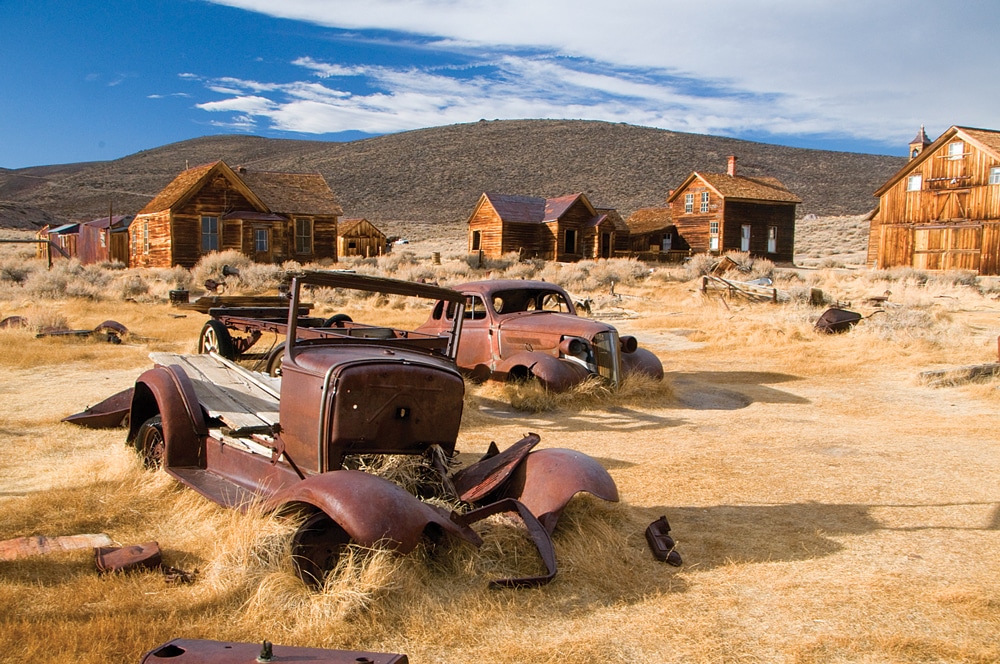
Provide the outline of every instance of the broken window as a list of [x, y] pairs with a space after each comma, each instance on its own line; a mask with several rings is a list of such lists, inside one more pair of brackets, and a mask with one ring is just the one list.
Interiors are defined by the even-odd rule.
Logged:
[[214, 251], [218, 251], [219, 247], [218, 226], [218, 217], [210, 216], [201, 216], [201, 236], [202, 234], [201, 248], [203, 253]]

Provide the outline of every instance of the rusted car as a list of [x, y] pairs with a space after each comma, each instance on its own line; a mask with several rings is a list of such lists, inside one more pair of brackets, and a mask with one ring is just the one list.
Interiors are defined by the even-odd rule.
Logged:
[[[455, 450], [463, 406], [464, 382], [455, 364], [467, 296], [446, 288], [354, 274], [316, 271], [297, 273], [291, 281], [286, 338], [279, 377], [248, 370], [214, 352], [191, 355], [153, 353], [155, 367], [140, 375], [131, 392], [128, 441], [151, 467], [161, 467], [176, 479], [219, 504], [242, 509], [261, 500], [268, 509], [301, 515], [302, 524], [293, 537], [294, 566], [303, 580], [317, 585], [336, 561], [345, 545], [384, 546], [406, 553], [426, 535], [436, 539], [449, 536], [478, 545], [481, 540], [470, 525], [496, 512], [516, 512], [524, 522], [548, 571], [539, 577], [494, 580], [494, 584], [513, 586], [545, 583], [557, 571], [550, 536], [564, 507], [581, 490], [610, 501], [619, 499], [614, 481], [600, 464], [582, 453], [564, 449], [532, 449], [540, 440], [532, 433], [502, 452], [494, 449], [478, 462], [448, 476], [446, 468]], [[321, 334], [303, 339], [297, 333], [300, 296], [305, 287], [352, 289], [436, 300], [453, 308], [452, 327], [428, 333], [345, 321]], [[458, 507], [451, 512], [423, 501], [385, 478], [349, 468], [358, 455], [425, 455], [428, 466], [440, 470], [440, 488]], [[107, 410], [120, 422], [121, 393], [72, 421], [82, 424], [108, 420]]]
[[663, 363], [651, 352], [639, 347], [633, 336], [620, 336], [615, 327], [603, 322], [578, 316], [574, 302], [562, 287], [547, 282], [524, 280], [489, 280], [462, 284], [453, 288], [465, 296], [465, 307], [459, 308], [450, 300], [439, 300], [428, 319], [417, 331], [426, 333], [447, 334], [460, 316], [463, 320], [457, 358], [458, 366], [475, 380], [515, 380], [536, 379], [553, 391], [566, 390], [592, 376], [598, 376], [617, 388], [627, 373], [642, 373], [659, 380], [663, 378]]

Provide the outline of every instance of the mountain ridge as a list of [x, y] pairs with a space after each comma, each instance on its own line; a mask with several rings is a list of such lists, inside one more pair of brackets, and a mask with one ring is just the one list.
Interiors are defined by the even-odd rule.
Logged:
[[111, 214], [134, 214], [185, 168], [222, 159], [232, 166], [283, 172], [318, 172], [324, 176], [343, 207], [345, 218], [362, 217], [391, 227], [395, 223], [455, 226], [463, 224], [483, 192], [549, 197], [584, 192], [595, 206], [615, 208], [626, 218], [637, 209], [662, 205], [670, 191], [692, 172], [725, 172], [729, 155], [737, 156], [737, 174], [752, 177], [776, 177], [802, 200], [798, 213], [825, 216], [861, 214], [875, 207], [874, 191], [907, 162], [905, 157], [813, 150], [613, 123], [581, 120], [483, 120], [473, 123], [427, 128], [340, 143], [237, 135], [204, 136], [145, 150], [115, 160], [0, 170], [0, 227], [34, 227], [46, 223], [87, 220]]

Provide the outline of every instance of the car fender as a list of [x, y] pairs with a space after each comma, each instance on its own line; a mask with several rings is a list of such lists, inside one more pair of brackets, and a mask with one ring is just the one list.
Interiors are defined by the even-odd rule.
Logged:
[[664, 372], [662, 362], [657, 356], [647, 349], [642, 348], [638, 348], [631, 353], [624, 353], [621, 355], [622, 361], [622, 366], [624, 373], [636, 373], [646, 375], [656, 380], [662, 380], [664, 376]]
[[516, 499], [526, 506], [536, 517], [549, 533], [553, 532], [559, 517], [570, 500], [579, 492], [586, 492], [607, 501], [617, 502], [619, 498], [617, 487], [607, 470], [593, 458], [578, 451], [561, 448], [549, 448], [531, 452], [513, 474], [503, 493], [503, 497]]
[[165, 446], [164, 467], [181, 466], [204, 467], [203, 442], [208, 433], [205, 417], [189, 377], [178, 365], [165, 366], [159, 365], [141, 374], [136, 382], [130, 409], [128, 442], [134, 441], [139, 428], [145, 421], [159, 413], [161, 417]]
[[497, 373], [506, 377], [519, 367], [523, 367], [530, 371], [539, 381], [549, 389], [555, 391], [564, 391], [584, 381], [591, 374], [589, 370], [577, 363], [540, 352], [527, 351], [518, 353], [501, 361], [497, 366]]
[[434, 536], [440, 531], [477, 545], [482, 541], [472, 529], [452, 521], [450, 514], [443, 509], [424, 503], [394, 483], [372, 474], [354, 470], [337, 470], [309, 477], [279, 492], [267, 501], [266, 507], [281, 512], [295, 511], [309, 506], [323, 511], [357, 544], [367, 547], [378, 545], [406, 554], [416, 547], [425, 533]]

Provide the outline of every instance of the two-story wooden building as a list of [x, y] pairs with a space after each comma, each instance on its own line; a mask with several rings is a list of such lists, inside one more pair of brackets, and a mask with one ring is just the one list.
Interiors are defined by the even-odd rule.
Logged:
[[705, 173], [693, 172], [666, 199], [678, 237], [676, 249], [690, 250], [696, 253], [722, 253], [728, 251], [742, 251], [777, 262], [789, 262], [793, 261], [796, 205], [802, 202], [778, 180], [770, 177], [745, 177], [736, 174], [736, 157], [730, 157], [727, 173]]
[[875, 193], [879, 200], [878, 206], [871, 216], [868, 255], [868, 265], [880, 268], [907, 266], [924, 270], [965, 269], [988, 275], [1000, 275], [1000, 131], [952, 126], [932, 143], [928, 141], [922, 128], [910, 146], [910, 161]]
[[549, 198], [483, 193], [468, 220], [470, 252], [481, 252], [484, 257], [498, 257], [506, 253], [517, 252], [524, 256], [566, 262], [572, 262], [587, 258], [608, 258], [613, 257], [619, 230], [609, 210], [599, 210], [592, 205], [585, 194], [579, 193], [553, 198]]
[[250, 171], [243, 168], [232, 169], [221, 160], [183, 171], [137, 214], [130, 227], [130, 267], [192, 267], [205, 255], [215, 251], [236, 250], [259, 262], [337, 260], [337, 221], [343, 211], [322, 175]]

